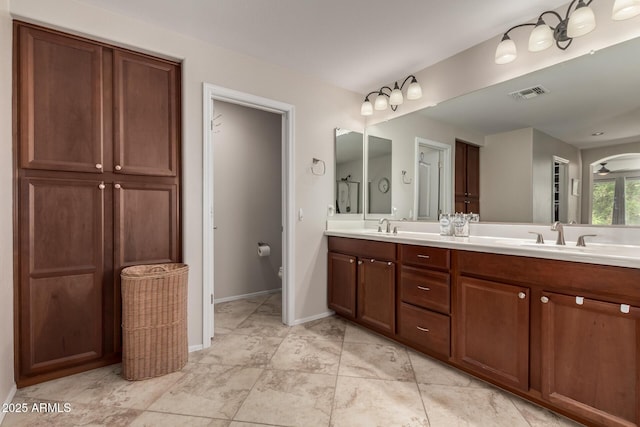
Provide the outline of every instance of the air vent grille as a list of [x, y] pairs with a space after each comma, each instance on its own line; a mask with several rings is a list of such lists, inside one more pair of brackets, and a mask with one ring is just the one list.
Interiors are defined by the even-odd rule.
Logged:
[[545, 94], [546, 94], [550, 91], [541, 85], [537, 85], [535, 86], [523, 89], [509, 93], [510, 96], [517, 100], [528, 100], [539, 96]]

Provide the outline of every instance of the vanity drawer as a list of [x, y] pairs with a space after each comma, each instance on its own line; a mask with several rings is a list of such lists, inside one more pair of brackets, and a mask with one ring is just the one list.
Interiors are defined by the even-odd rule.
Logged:
[[419, 349], [430, 351], [449, 357], [450, 355], [450, 320], [449, 316], [436, 313], [407, 304], [401, 303], [399, 320], [398, 325], [398, 335], [407, 340]]
[[402, 263], [411, 265], [442, 269], [448, 270], [450, 267], [450, 250], [448, 249], [428, 247], [424, 246], [406, 245], [400, 245], [400, 258]]
[[402, 301], [408, 303], [448, 314], [450, 310], [450, 274], [411, 267], [402, 266], [401, 270], [400, 285], [400, 296]]
[[335, 252], [359, 257], [379, 260], [394, 261], [396, 258], [396, 247], [395, 243], [381, 242], [363, 239], [358, 239], [330, 236], [328, 237], [328, 248], [330, 252]]

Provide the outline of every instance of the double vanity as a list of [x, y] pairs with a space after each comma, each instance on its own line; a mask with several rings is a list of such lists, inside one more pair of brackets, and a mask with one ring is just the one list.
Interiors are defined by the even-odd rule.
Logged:
[[566, 245], [555, 245], [555, 233], [545, 228], [546, 243], [536, 243], [536, 235], [526, 231], [542, 232], [541, 227], [501, 226], [512, 233], [497, 233], [489, 226], [476, 225], [469, 238], [441, 236], [426, 226], [411, 231], [411, 223], [393, 222], [400, 227], [396, 234], [365, 227], [364, 221], [361, 226], [330, 226], [325, 233], [328, 237], [328, 305], [339, 315], [491, 383], [584, 423], [592, 425], [634, 426], [640, 423], [640, 246], [603, 243], [597, 243], [597, 238], [585, 238], [585, 246], [576, 246], [578, 230], [569, 228]]

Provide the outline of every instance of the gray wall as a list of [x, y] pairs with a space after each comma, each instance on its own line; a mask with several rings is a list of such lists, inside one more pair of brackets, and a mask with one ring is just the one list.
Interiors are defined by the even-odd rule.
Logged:
[[[282, 264], [281, 228], [282, 224], [281, 169], [281, 115], [219, 101], [214, 101], [215, 116], [222, 115], [215, 122], [219, 124], [214, 135], [214, 223], [217, 228], [214, 234], [214, 299], [220, 299], [274, 289], [282, 287], [277, 271]], [[271, 255], [267, 257], [257, 257], [257, 245], [258, 241], [267, 242], [271, 247]]]

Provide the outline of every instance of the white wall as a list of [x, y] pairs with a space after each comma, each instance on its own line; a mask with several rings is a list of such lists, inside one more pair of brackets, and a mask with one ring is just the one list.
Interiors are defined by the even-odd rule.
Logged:
[[569, 160], [567, 183], [565, 189], [568, 200], [567, 207], [567, 222], [572, 220], [577, 222], [580, 218], [579, 211], [579, 197], [571, 194], [571, 179], [580, 179], [581, 165], [580, 153], [577, 148], [538, 130], [533, 129], [533, 156], [532, 160], [533, 170], [533, 223], [552, 223], [552, 179], [553, 155]]
[[589, 222], [591, 207], [591, 187], [593, 180], [593, 176], [590, 165], [601, 159], [620, 154], [633, 153], [640, 153], [640, 141], [636, 142], [598, 148], [588, 149], [581, 150], [582, 171], [581, 192], [581, 223], [585, 224]]
[[513, 222], [520, 223], [532, 222], [533, 205], [532, 161], [533, 143], [533, 128], [524, 128], [519, 130], [490, 135], [485, 138], [485, 144], [480, 150], [480, 217], [482, 221], [497, 222]]
[[[9, 8], [8, 0], [0, 0], [0, 200], [4, 201], [0, 205], [0, 272], [0, 311], [0, 344], [0, 404], [7, 399], [14, 385], [13, 353], [13, 248], [13, 239], [12, 192], [13, 185], [12, 164], [12, 112], [11, 97], [12, 31], [11, 19], [8, 12]], [[0, 411], [0, 423], [5, 415]]]
[[[282, 116], [278, 114], [220, 101], [214, 101], [214, 118], [217, 125], [213, 140], [214, 154], [214, 223], [217, 228], [214, 233], [214, 292], [215, 300], [225, 298], [281, 288], [281, 281], [277, 275], [282, 262], [282, 170], [281, 166]], [[269, 257], [257, 257], [257, 242], [267, 242], [272, 249]]]
[[[369, 196], [368, 207], [364, 212], [375, 214], [380, 214], [388, 216], [392, 211], [392, 195], [395, 187], [391, 184], [392, 162], [392, 155], [389, 154], [368, 159], [368, 183], [367, 183]], [[379, 181], [383, 178], [389, 179], [389, 189], [386, 193], [382, 193], [379, 189]]]
[[[294, 225], [294, 280], [296, 309], [293, 318], [300, 320], [326, 312], [326, 240], [323, 234], [328, 206], [332, 203], [334, 187], [333, 182], [334, 127], [361, 129], [364, 123], [359, 113], [360, 95], [330, 85], [306, 75], [279, 67], [181, 35], [177, 33], [73, 0], [20, 0], [11, 3], [11, 13], [17, 18], [46, 25], [134, 49], [183, 60], [183, 231], [184, 259], [190, 266], [188, 324], [190, 345], [202, 344], [202, 83], [206, 82], [295, 105], [295, 126], [294, 169], [291, 173], [295, 182], [294, 189], [295, 210], [304, 209], [304, 220]], [[325, 160], [328, 167], [324, 176], [313, 176], [310, 170], [313, 156]], [[4, 138], [0, 159], [10, 158], [11, 137]], [[10, 111], [2, 109], [2, 120], [8, 124], [1, 129], [7, 132], [10, 128]], [[10, 182], [6, 181], [1, 188], [6, 201], [10, 199]], [[9, 49], [2, 49], [3, 67], [11, 63]], [[2, 250], [10, 254], [10, 239], [3, 239]], [[2, 80], [3, 87], [11, 83], [7, 74]], [[10, 282], [2, 289], [11, 288]], [[10, 98], [2, 96], [3, 103]], [[11, 222], [3, 221], [3, 227]]]

